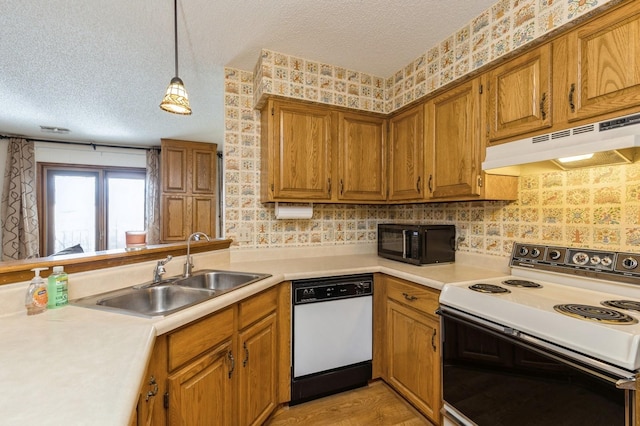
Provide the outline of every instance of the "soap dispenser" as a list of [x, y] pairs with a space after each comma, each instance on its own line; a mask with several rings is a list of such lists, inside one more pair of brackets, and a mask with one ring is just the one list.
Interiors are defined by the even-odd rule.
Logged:
[[27, 290], [25, 301], [25, 305], [28, 315], [33, 315], [41, 313], [46, 310], [48, 301], [47, 289], [47, 285], [44, 279], [40, 275], [40, 271], [49, 269], [45, 267], [46, 268], [34, 268], [30, 270], [35, 272], [35, 276], [31, 281]]

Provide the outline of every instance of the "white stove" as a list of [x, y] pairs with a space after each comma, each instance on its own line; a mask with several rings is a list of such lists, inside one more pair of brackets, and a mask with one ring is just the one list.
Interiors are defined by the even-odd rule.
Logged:
[[[460, 377], [470, 377], [471, 372], [479, 372], [472, 380], [481, 380], [482, 374], [508, 371], [510, 377], [544, 376], [547, 372], [566, 368], [591, 372], [585, 376], [604, 378], [617, 388], [632, 392], [640, 367], [640, 253], [623, 253], [586, 249], [515, 244], [511, 259], [511, 275], [496, 278], [446, 284], [440, 295], [440, 308], [444, 323], [444, 345], [445, 412], [456, 417], [461, 424], [484, 424], [473, 416], [483, 416], [484, 410], [475, 409], [470, 402], [473, 391], [462, 397], [458, 391], [471, 381], [457, 378], [457, 372], [465, 371]], [[626, 403], [626, 418], [631, 420], [635, 416], [632, 404]], [[528, 352], [529, 362], [521, 357], [522, 347]], [[537, 355], [549, 356], [544, 362], [538, 362]], [[613, 307], [604, 302], [614, 301]], [[493, 335], [500, 343], [493, 342]], [[495, 417], [491, 421], [500, 424]]]
[[[512, 275], [486, 280], [465, 282], [445, 285], [440, 298], [441, 305], [452, 307], [504, 327], [512, 328], [509, 332], [536, 337], [607, 363], [632, 371], [640, 370], [640, 311], [603, 306], [602, 302], [614, 300], [632, 301], [640, 304], [640, 254], [632, 254], [565, 248], [530, 246], [516, 243], [511, 261]], [[584, 319], [560, 313], [553, 307], [561, 304], [587, 305], [598, 311], [612, 310], [624, 317], [631, 318], [627, 323], [612, 324], [601, 320]], [[485, 293], [472, 290], [470, 286], [480, 283], [494, 285], [509, 291], [500, 293]], [[541, 287], [520, 287], [504, 283], [509, 280], [519, 280], [539, 284]]]

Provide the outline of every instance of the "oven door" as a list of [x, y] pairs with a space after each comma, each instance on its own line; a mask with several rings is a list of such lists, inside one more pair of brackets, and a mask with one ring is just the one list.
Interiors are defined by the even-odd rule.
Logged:
[[634, 374], [615, 374], [570, 358], [548, 347], [541, 346], [532, 338], [451, 308], [441, 307], [443, 345], [442, 364], [444, 415], [450, 424], [492, 426], [569, 425], [628, 426], [633, 424], [633, 391], [617, 388], [616, 382], [630, 378]]

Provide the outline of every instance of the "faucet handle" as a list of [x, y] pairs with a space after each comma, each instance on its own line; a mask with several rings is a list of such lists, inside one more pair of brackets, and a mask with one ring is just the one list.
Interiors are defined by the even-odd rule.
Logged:
[[157, 261], [157, 266], [163, 266], [167, 263], [173, 259], [172, 255], [169, 255], [165, 258], [167, 259]]

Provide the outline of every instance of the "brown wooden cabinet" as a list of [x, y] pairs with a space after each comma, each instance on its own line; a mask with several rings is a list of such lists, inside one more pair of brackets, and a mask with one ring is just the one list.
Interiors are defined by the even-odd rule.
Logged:
[[477, 199], [512, 200], [517, 199], [517, 178], [510, 176], [489, 175], [482, 171], [481, 166], [485, 151], [485, 138], [483, 133], [485, 113], [483, 87], [485, 78], [479, 77], [449, 90], [429, 101], [426, 105], [426, 139], [428, 180], [427, 185], [431, 200], [448, 200]]
[[425, 184], [424, 133], [424, 104], [420, 104], [389, 119], [390, 134], [389, 141], [389, 161], [388, 184], [389, 188], [388, 201], [418, 201], [426, 199], [424, 188]]
[[261, 189], [261, 202], [278, 201], [327, 201], [331, 199], [332, 189], [332, 143], [335, 137], [333, 128], [334, 116], [330, 108], [291, 102], [278, 101], [271, 99], [265, 105], [261, 113], [262, 144]]
[[143, 383], [137, 410], [138, 425], [185, 425], [210, 424], [213, 418], [218, 425], [262, 425], [280, 403], [289, 400], [289, 370], [290, 362], [289, 345], [285, 343], [290, 339], [289, 308], [290, 286], [281, 284], [157, 338], [146, 376], [153, 376], [157, 384], [157, 393], [150, 402], [145, 399], [149, 387]]
[[338, 117], [339, 131], [337, 157], [338, 155], [338, 184], [337, 199], [347, 201], [386, 201], [387, 176], [386, 155], [387, 120], [382, 118], [363, 114], [341, 112]]
[[640, 106], [640, 2], [636, 0], [597, 18], [567, 34], [568, 50], [568, 92], [569, 120], [574, 121], [618, 111], [622, 114], [625, 109]]
[[196, 231], [204, 232], [212, 237], [216, 237], [216, 188], [217, 144], [212, 144], [164, 139], [161, 141], [162, 183], [161, 210], [161, 241], [166, 242], [185, 241], [190, 234]]
[[440, 335], [439, 320], [435, 313], [438, 305], [438, 292], [429, 288], [417, 285], [394, 277], [383, 275], [381, 281], [386, 291], [386, 312], [384, 338], [385, 345], [383, 373], [384, 380], [433, 422], [440, 425], [441, 391], [440, 346]]
[[488, 126], [490, 143], [509, 137], [515, 136], [551, 127], [552, 123], [552, 66], [551, 44], [549, 43], [505, 63], [489, 72], [487, 88], [488, 96]]

